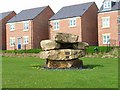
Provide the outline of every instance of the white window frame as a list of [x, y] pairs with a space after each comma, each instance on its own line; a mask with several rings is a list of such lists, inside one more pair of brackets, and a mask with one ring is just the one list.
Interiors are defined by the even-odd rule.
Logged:
[[[23, 31], [28, 31], [29, 29], [29, 21], [23, 21]], [[27, 29], [26, 27], [27, 24]]]
[[59, 22], [59, 20], [55, 20], [54, 22], [53, 20], [53, 29], [55, 30], [59, 30], [59, 25], [60, 27]]
[[110, 16], [106, 17], [102, 17], [102, 28], [109, 28], [110, 26]]
[[120, 33], [118, 33], [118, 41], [120, 41]]
[[15, 23], [11, 23], [9, 24], [10, 26], [10, 31], [14, 31], [15, 29]]
[[[23, 36], [23, 42], [24, 46], [25, 44], [29, 44], [29, 36]], [[28, 41], [27, 43], [26, 41], [26, 37]]]
[[72, 27], [76, 27], [76, 18], [70, 18], [69, 21], [69, 26]]
[[103, 5], [103, 9], [106, 10], [107, 10], [111, 9], [111, 5], [112, 5], [111, 1], [105, 1]]
[[120, 16], [118, 16], [118, 24], [120, 24]]
[[[103, 45], [104, 44], [110, 44], [110, 34], [102, 34]], [[109, 35], [109, 40], [107, 40], [108, 38]], [[104, 39], [104, 37], [105, 37], [105, 38]], [[109, 42], [108, 43], [108, 41], [109, 41]]]
[[[10, 46], [10, 47], [14, 47], [15, 45], [15, 37], [10, 37], [10, 44], [9, 42]], [[11, 43], [11, 41], [12, 41], [12, 42]]]

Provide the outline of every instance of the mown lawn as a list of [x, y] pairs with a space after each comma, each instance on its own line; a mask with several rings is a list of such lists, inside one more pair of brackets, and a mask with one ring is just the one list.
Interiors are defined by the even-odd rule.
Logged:
[[85, 67], [88, 67], [88, 69], [77, 70], [63, 70], [65, 69], [59, 70], [48, 70], [40, 68], [34, 68], [31, 66], [38, 65], [44, 65], [45, 61], [38, 58], [28, 57], [3, 57], [2, 63], [3, 69], [2, 67], [3, 73], [2, 71], [3, 79], [3, 88], [117, 88], [118, 86], [118, 59], [110, 58], [111, 59], [89, 58], [82, 58], [82, 59], [84, 63]]

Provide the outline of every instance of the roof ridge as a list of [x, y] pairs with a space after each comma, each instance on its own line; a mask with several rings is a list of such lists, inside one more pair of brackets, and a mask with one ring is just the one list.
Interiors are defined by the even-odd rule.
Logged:
[[1, 14], [8, 13], [15, 12], [13, 11], [8, 11], [4, 12], [0, 13]]
[[28, 9], [22, 10], [23, 11], [31, 10], [41, 8], [46, 8], [48, 6], [43, 6], [41, 7], [32, 8]]
[[85, 3], [75, 4], [73, 5], [65, 6], [62, 8], [69, 7], [81, 5], [92, 3], [95, 3], [93, 2], [87, 2]]

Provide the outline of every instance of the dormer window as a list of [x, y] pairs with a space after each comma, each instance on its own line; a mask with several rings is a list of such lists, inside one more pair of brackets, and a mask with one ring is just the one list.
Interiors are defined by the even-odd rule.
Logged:
[[111, 9], [111, 1], [105, 1], [103, 6], [103, 10], [106, 10]]

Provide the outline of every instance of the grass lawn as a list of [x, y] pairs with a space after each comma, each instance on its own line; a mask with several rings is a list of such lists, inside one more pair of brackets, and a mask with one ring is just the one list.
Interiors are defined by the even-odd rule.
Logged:
[[33, 68], [32, 65], [44, 65], [45, 61], [38, 58], [30, 57], [3, 57], [2, 64], [3, 66], [2, 70], [3, 68], [2, 76], [3, 74], [3, 88], [117, 88], [118, 86], [118, 59], [110, 58], [111, 59], [89, 58], [82, 58], [83, 61], [85, 66], [89, 67], [89, 69], [75, 70], [53, 70], [49, 70], [38, 68]]

